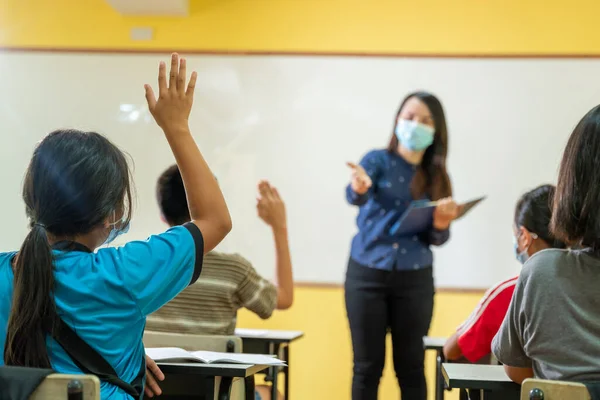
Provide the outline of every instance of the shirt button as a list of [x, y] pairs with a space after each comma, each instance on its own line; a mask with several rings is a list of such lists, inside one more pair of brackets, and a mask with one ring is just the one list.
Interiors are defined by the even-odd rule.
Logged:
[[392, 247], [395, 249], [398, 249], [399, 246], [398, 243], [394, 243]]
[[413, 268], [416, 270], [417, 269], [419, 269], [419, 265], [418, 264], [414, 264]]
[[396, 200], [395, 204], [397, 205], [395, 206], [400, 206], [401, 205], [401, 201], [400, 200]]
[[418, 242], [418, 236], [413, 236], [412, 240], [416, 242], [417, 240]]
[[399, 182], [401, 182], [401, 183], [405, 181], [405, 178], [402, 176], [399, 177]]
[[408, 253], [407, 252], [407, 250], [403, 248], [402, 250], [401, 248], [401, 253], [404, 254]]

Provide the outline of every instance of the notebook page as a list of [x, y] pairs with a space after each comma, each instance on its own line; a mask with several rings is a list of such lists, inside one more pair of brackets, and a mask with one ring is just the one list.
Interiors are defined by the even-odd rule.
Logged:
[[270, 355], [251, 354], [239, 353], [225, 353], [205, 351], [197, 351], [192, 353], [195, 356], [204, 360], [209, 363], [232, 363], [243, 364], [266, 365], [280, 366], [286, 364], [284, 362]]

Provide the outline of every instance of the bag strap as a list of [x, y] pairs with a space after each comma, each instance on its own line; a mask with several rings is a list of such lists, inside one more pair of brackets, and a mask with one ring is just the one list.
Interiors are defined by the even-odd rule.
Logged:
[[[101, 381], [105, 381], [118, 387], [135, 399], [139, 399], [143, 391], [143, 381], [145, 374], [146, 367], [144, 358], [142, 357], [140, 369], [138, 374], [131, 384], [121, 380], [112, 366], [93, 348], [86, 342], [77, 335], [75, 331], [59, 318], [54, 329], [47, 330], [54, 339], [65, 351], [80, 370], [86, 374], [96, 375]], [[85, 246], [75, 242], [69, 241], [64, 241], [56, 243], [52, 246], [54, 250], [67, 251], [78, 251], [91, 253], [91, 250]]]
[[60, 318], [52, 336], [65, 351], [77, 366], [80, 369], [86, 374], [96, 375], [101, 380], [114, 385], [120, 388], [135, 399], [139, 399], [143, 389], [143, 380], [145, 373], [145, 359], [143, 358], [138, 376], [130, 384], [120, 379], [114, 369], [100, 354], [81, 338]]

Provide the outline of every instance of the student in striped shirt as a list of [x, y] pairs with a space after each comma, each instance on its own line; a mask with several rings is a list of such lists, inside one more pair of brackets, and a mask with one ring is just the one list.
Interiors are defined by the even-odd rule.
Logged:
[[[237, 311], [241, 308], [247, 308], [263, 319], [269, 318], [275, 309], [284, 310], [290, 308], [293, 302], [293, 286], [292, 269], [288, 238], [285, 206], [276, 188], [264, 180], [258, 185], [259, 195], [257, 203], [258, 216], [271, 227], [274, 239], [276, 252], [276, 284], [259, 275], [250, 262], [238, 254], [226, 254], [213, 251], [205, 254], [201, 276], [194, 284], [189, 286], [174, 299], [147, 318], [146, 330], [153, 331], [213, 335], [234, 335]], [[190, 216], [182, 179], [177, 165], [173, 165], [163, 172], [157, 183], [157, 197], [163, 220], [171, 226], [182, 225], [189, 221]], [[263, 386], [257, 386], [257, 400], [270, 400], [269, 390]]]
[[[491, 353], [491, 344], [502, 323], [509, 307], [518, 277], [513, 277], [498, 284], [488, 290], [476, 308], [470, 316], [447, 341], [444, 347], [444, 354], [447, 360], [458, 360], [464, 358], [471, 362], [477, 362]], [[539, 251], [550, 248], [565, 248], [565, 244], [557, 240], [550, 231], [549, 226], [552, 214], [551, 204], [555, 189], [553, 185], [543, 185], [523, 195], [516, 206], [514, 224], [514, 247], [517, 260], [523, 264], [530, 257]]]

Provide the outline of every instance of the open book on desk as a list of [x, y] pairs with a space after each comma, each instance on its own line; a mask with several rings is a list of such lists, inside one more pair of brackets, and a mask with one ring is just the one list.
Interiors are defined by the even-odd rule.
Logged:
[[191, 352], [180, 348], [145, 348], [146, 354], [155, 361], [176, 362], [197, 362], [211, 364], [221, 363], [226, 364], [248, 364], [257, 365], [280, 366], [285, 366], [286, 364], [273, 356], [256, 354], [232, 353], [226, 353], [206, 351], [195, 351]]
[[[432, 211], [441, 201], [436, 201], [418, 200], [412, 202], [407, 209], [395, 223], [391, 227], [388, 232], [392, 235], [401, 234], [413, 234], [416, 232], [422, 232], [431, 222], [431, 217]], [[458, 204], [458, 214], [455, 220], [457, 220], [465, 216], [474, 207], [487, 197], [483, 196], [460, 204]]]

